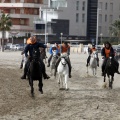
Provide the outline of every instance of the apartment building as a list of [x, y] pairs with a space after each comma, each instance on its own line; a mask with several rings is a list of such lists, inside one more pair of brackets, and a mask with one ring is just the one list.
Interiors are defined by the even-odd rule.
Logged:
[[0, 10], [3, 10], [4, 12], [9, 14], [12, 20], [13, 25], [10, 32], [9, 36], [10, 36], [14, 35], [19, 37], [20, 36], [29, 36], [34, 33], [34, 27], [33, 20], [34, 22], [34, 17], [38, 17], [39, 15], [39, 8], [42, 3], [43, 5], [43, 0], [0, 0]]

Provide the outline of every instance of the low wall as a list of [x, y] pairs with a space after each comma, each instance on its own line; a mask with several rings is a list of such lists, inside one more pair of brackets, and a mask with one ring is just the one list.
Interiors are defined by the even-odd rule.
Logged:
[[73, 46], [70, 48], [70, 52], [79, 53], [84, 52], [83, 48], [84, 50], [84, 48], [83, 44], [81, 44], [77, 46]]

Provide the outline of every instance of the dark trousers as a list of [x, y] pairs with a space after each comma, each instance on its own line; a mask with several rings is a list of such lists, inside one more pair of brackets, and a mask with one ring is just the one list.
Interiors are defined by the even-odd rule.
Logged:
[[53, 54], [52, 53], [48, 59], [48, 63], [49, 65], [52, 58]]

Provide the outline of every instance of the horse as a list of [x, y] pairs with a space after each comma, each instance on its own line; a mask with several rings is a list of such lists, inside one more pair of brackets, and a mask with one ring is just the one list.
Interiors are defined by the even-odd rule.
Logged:
[[52, 60], [51, 61], [51, 66], [50, 64], [51, 68], [51, 76], [52, 74], [52, 70], [55, 70], [55, 65], [58, 58], [58, 56], [56, 52], [56, 50], [53, 50]]
[[28, 74], [29, 84], [31, 88], [31, 95], [34, 96], [34, 91], [33, 82], [34, 80], [38, 80], [39, 82], [38, 86], [39, 88], [40, 93], [43, 94], [43, 90], [42, 89], [43, 85], [42, 80], [42, 67], [40, 61], [39, 62], [40, 57], [40, 53], [39, 49], [33, 49], [33, 56], [30, 61], [29, 69], [28, 70]]
[[[93, 53], [91, 55], [90, 63], [90, 67], [92, 70], [94, 77], [96, 75], [97, 71], [97, 58], [98, 54], [97, 51], [93, 51]], [[87, 68], [87, 74], [88, 72], [88, 66]]]
[[46, 64], [47, 63], [46, 58], [47, 58], [46, 53], [46, 49], [44, 48], [40, 48], [40, 56], [43, 62], [44, 59]]
[[[65, 54], [63, 54], [61, 55], [61, 59], [57, 68], [58, 75], [58, 79], [59, 89], [63, 89], [63, 75], [64, 77], [65, 89], [68, 90], [68, 84], [67, 86], [69, 72], [68, 64], [65, 59], [68, 59], [68, 56], [66, 52]], [[61, 88], [59, 87], [62, 86]]]
[[113, 58], [111, 57], [110, 56], [107, 60], [104, 72], [104, 84], [106, 80], [106, 74], [108, 76], [109, 84], [109, 88], [113, 89], [112, 88], [113, 83], [114, 79], [114, 75], [116, 70], [116, 68], [114, 64]]

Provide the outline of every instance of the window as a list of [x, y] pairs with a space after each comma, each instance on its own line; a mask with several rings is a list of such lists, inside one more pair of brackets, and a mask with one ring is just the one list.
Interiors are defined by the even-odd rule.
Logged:
[[85, 1], [83, 1], [83, 5], [82, 9], [84, 12], [85, 8]]
[[76, 10], [79, 10], [79, 1], [76, 1]]
[[113, 11], [113, 3], [110, 3], [110, 10]]
[[22, 24], [24, 24], [24, 20], [20, 19], [20, 24], [24, 25]]
[[105, 22], [107, 22], [107, 15], [105, 15]]
[[102, 2], [99, 2], [99, 8], [102, 9]]
[[102, 27], [100, 25], [98, 28], [98, 33], [101, 34], [102, 32]]
[[113, 15], [110, 15], [110, 17], [109, 22], [112, 23], [113, 17]]
[[76, 23], [79, 22], [79, 13], [76, 13]]
[[34, 9], [34, 14], [37, 14], [37, 9]]
[[82, 14], [82, 21], [84, 24], [85, 20], [85, 14]]
[[102, 14], [99, 14], [99, 22], [102, 23]]
[[105, 5], [105, 10], [107, 10], [107, 2]]

